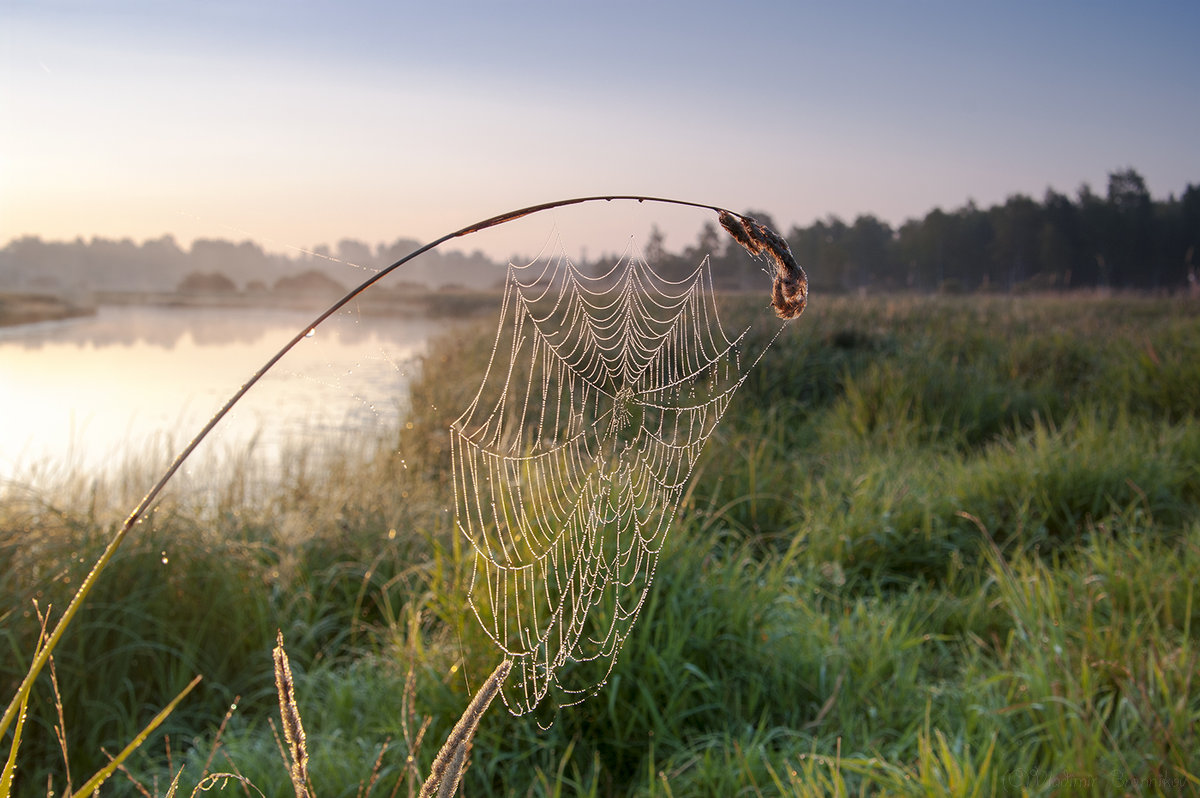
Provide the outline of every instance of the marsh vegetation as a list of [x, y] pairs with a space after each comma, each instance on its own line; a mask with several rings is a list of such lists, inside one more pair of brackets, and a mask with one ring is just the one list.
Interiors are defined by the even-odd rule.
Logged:
[[[463, 787], [468, 795], [837, 795], [862, 791], [913, 795], [1179, 793], [1200, 788], [1200, 595], [1200, 304], [1185, 299], [1080, 296], [824, 298], [786, 331], [745, 383], [700, 461], [659, 561], [653, 590], [603, 691], [557, 715], [548, 731], [494, 709], [480, 727]], [[55, 653], [56, 688], [45, 675], [32, 696], [15, 793], [65, 792], [68, 770], [78, 785], [198, 673], [205, 679], [105, 789], [108, 794], [164, 794], [181, 766], [178, 794], [187, 794], [206, 772], [234, 772], [268, 796], [294, 794], [270, 725], [279, 720], [270, 660], [278, 629], [287, 645], [309, 748], [308, 774], [318, 796], [409, 794], [498, 655], [465, 606], [470, 560], [453, 523], [447, 426], [478, 385], [455, 375], [481, 373], [492, 343], [488, 328], [439, 340], [426, 355], [400, 428], [319, 455], [299, 450], [284, 460], [273, 492], [250, 492], [235, 461], [216, 500], [163, 499], [118, 554]], [[29, 664], [38, 636], [37, 610], [59, 612], [145, 484], [135, 462], [127, 478], [96, 488], [83, 476], [37, 495], [7, 491], [0, 506], [0, 693], [10, 696]]]

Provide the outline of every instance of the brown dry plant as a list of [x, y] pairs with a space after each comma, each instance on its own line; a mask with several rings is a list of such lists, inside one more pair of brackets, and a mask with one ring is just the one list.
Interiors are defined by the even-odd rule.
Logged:
[[512, 667], [512, 661], [506, 658], [497, 667], [479, 689], [448, 737], [435, 759], [429, 776], [421, 790], [419, 798], [432, 798], [453, 795], [466, 768], [468, 755], [481, 718], [499, 691], [502, 683]]
[[285, 650], [281, 631], [277, 631], [277, 644], [273, 651], [275, 677], [278, 694], [282, 727], [287, 746], [287, 755], [285, 763], [289, 765], [289, 773], [297, 798], [309, 798], [308, 781], [308, 755], [305, 735], [295, 695], [295, 687], [288, 658]]
[[775, 268], [772, 292], [772, 304], [778, 316], [783, 319], [791, 319], [799, 316], [806, 308], [808, 292], [808, 280], [803, 268], [797, 263], [785, 239], [769, 227], [748, 216], [739, 216], [721, 209], [718, 213], [719, 223], [752, 256], [764, 255], [771, 260]]

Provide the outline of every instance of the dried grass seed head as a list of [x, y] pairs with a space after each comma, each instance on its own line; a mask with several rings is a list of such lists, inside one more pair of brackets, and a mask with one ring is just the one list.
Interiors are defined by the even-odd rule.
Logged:
[[277, 645], [273, 651], [274, 666], [283, 730], [291, 759], [290, 772], [294, 788], [298, 797], [307, 795], [307, 773], [308, 756], [305, 736], [295, 695], [295, 687], [288, 658], [285, 650], [281, 631], [277, 631]]
[[761, 253], [762, 247], [745, 222], [752, 221], [747, 217], [740, 217], [723, 210], [718, 213], [718, 219], [723, 228], [752, 256], [756, 256]]
[[800, 316], [807, 304], [808, 285], [807, 276], [792, 254], [786, 240], [772, 229], [747, 216], [740, 217], [723, 210], [718, 213], [719, 223], [752, 256], [766, 254], [774, 264], [775, 270], [772, 292], [772, 304], [779, 318], [790, 319]]

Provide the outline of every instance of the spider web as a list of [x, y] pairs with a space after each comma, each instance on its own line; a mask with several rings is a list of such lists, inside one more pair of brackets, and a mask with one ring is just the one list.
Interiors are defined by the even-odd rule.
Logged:
[[480, 624], [513, 665], [501, 694], [510, 711], [519, 715], [537, 709], [549, 695], [553, 706], [567, 706], [586, 699], [605, 683], [647, 597], [662, 546], [695, 463], [749, 369], [738, 349], [749, 329], [730, 339], [723, 330], [718, 316], [708, 258], [681, 281], [666, 280], [630, 250], [605, 274], [589, 277], [562, 254], [524, 266], [509, 265], [495, 342], [486, 374], [472, 403], [450, 427], [457, 525], [476, 550], [468, 600]]

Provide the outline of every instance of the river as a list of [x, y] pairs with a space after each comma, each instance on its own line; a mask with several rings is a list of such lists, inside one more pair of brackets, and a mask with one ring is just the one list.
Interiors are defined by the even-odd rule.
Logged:
[[[0, 489], [36, 487], [79, 473], [110, 474], [133, 463], [169, 461], [258, 368], [312, 319], [313, 313], [283, 310], [101, 306], [95, 316], [0, 329]], [[451, 322], [421, 318], [364, 318], [349, 310], [330, 319], [296, 347], [253, 388], [189, 461], [189, 470], [208, 467], [226, 457], [251, 450], [269, 466], [290, 446], [311, 446], [344, 437], [349, 432], [384, 430], [395, 424], [406, 403], [409, 382], [430, 338], [450, 328]]]

